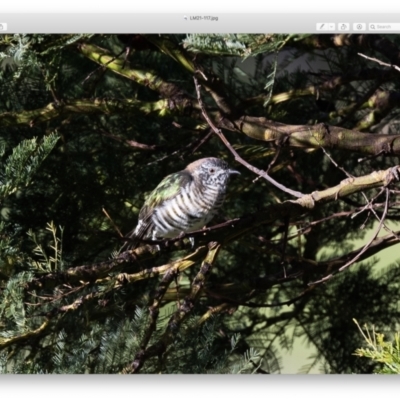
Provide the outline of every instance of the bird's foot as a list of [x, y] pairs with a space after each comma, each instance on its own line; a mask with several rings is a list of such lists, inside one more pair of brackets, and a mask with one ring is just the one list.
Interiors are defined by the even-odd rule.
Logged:
[[399, 175], [398, 167], [396, 166], [391, 168], [390, 173], [392, 177], [392, 179], [395, 179], [399, 181], [400, 180]]
[[161, 248], [159, 244], [156, 244], [153, 246], [156, 251], [156, 252], [160, 252], [161, 250]]
[[192, 250], [195, 246], [195, 238], [191, 236], [190, 238], [189, 236], [189, 240], [191, 244]]
[[179, 240], [179, 244], [181, 247], [183, 243], [183, 239], [186, 237], [186, 233], [182, 231], [182, 233], [181, 231], [178, 238]]

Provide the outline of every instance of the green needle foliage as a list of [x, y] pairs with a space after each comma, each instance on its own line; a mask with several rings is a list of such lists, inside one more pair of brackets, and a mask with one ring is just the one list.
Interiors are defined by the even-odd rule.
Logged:
[[362, 329], [356, 321], [355, 321], [368, 347], [356, 349], [355, 355], [371, 359], [378, 363], [376, 369], [376, 373], [383, 374], [400, 374], [400, 333], [396, 332], [392, 341], [385, 340], [385, 335], [381, 333], [377, 333], [374, 327], [372, 327], [372, 333], [369, 331], [368, 326], [364, 326], [365, 333]]

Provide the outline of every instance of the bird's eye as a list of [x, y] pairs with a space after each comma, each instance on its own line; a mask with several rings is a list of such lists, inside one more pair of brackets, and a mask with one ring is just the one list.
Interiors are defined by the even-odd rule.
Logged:
[[214, 168], [210, 168], [209, 171], [212, 175], [215, 171], [215, 169]]

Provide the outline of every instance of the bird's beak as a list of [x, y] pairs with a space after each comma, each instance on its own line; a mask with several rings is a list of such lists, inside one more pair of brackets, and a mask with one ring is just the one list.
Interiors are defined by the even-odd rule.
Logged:
[[240, 175], [240, 172], [232, 169], [229, 169], [228, 171], [229, 175], [238, 174]]

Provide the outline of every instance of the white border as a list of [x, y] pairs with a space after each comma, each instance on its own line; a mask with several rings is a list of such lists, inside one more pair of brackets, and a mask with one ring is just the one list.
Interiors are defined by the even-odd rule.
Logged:
[[387, 397], [398, 391], [399, 376], [377, 375], [237, 375], [141, 375], [136, 376], [118, 375], [29, 375], [22, 376], [2, 375], [0, 379], [1, 393], [4, 398], [29, 398], [29, 400], [54, 398], [61, 399], [88, 399], [105, 400], [125, 398], [156, 399], [223, 399], [236, 400], [265, 398], [294, 399], [303, 399], [336, 398], [338, 395], [345, 399], [355, 397], [365, 400]]
[[400, 12], [400, 2], [391, 0], [381, 0], [377, 2], [369, 1], [359, 2], [344, 0], [326, 1], [304, 0], [267, 1], [253, 0], [227, 2], [211, 0], [191, 1], [163, 0], [141, 1], [103, 1], [99, 0], [95, 1], [70, 0], [66, 1], [30, 0], [17, 0], [15, 1], [2, 1], [0, 7], [0, 18], [2, 13], [63, 13], [68, 12], [91, 13], [167, 13], [228, 12], [232, 13], [285, 12], [289, 11], [293, 13], [314, 13], [318, 12], [331, 13], [339, 12], [344, 13], [395, 13]]

